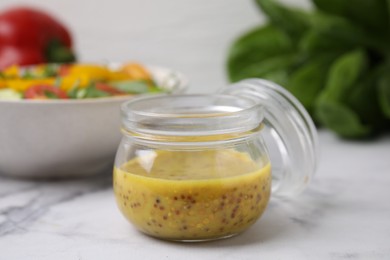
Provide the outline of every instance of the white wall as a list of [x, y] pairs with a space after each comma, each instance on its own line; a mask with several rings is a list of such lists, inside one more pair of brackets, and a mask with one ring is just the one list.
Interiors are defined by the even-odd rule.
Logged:
[[[190, 92], [212, 92], [226, 84], [224, 65], [227, 49], [232, 40], [243, 31], [261, 22], [261, 17], [252, 0], [31, 0], [23, 1], [28, 5], [41, 7], [55, 14], [72, 29], [75, 40], [77, 51], [81, 60], [86, 61], [97, 61], [112, 60], [117, 61], [138, 60], [144, 63], [169, 67], [182, 71], [190, 78], [191, 83]], [[0, 10], [16, 4], [20, 1], [8, 0], [0, 0]], [[284, 2], [295, 4], [305, 4], [306, 0], [285, 0]]]

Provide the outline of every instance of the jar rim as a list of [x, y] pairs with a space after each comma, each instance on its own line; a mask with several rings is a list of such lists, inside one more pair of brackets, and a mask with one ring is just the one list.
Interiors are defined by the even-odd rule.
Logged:
[[242, 97], [235, 97], [230, 95], [220, 94], [179, 94], [177, 95], [157, 95], [135, 98], [121, 105], [122, 118], [122, 123], [124, 130], [140, 135], [145, 134], [149, 135], [168, 136], [207, 136], [247, 132], [259, 127], [263, 120], [263, 106], [248, 98]]

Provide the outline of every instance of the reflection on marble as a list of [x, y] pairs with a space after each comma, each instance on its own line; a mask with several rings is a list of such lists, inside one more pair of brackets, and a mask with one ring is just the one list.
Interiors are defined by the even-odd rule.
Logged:
[[339, 140], [329, 133], [323, 131], [320, 136], [322, 147], [322, 157], [318, 173], [308, 190], [300, 196], [290, 199], [273, 198], [261, 220], [243, 234], [229, 239], [212, 242], [189, 244], [165, 242], [142, 235], [127, 223], [116, 208], [111, 186], [111, 175], [110, 171], [91, 178], [56, 181], [34, 181], [0, 178], [0, 260], [21, 259], [184, 259], [264, 259], [390, 259], [390, 138], [386, 137], [370, 142], [347, 142]]
[[39, 219], [49, 211], [52, 206], [79, 199], [86, 195], [90, 195], [97, 192], [111, 188], [111, 176], [106, 173], [98, 176], [88, 178], [68, 180], [40, 180], [36, 181], [6, 178], [2, 177], [0, 180], [0, 236], [4, 236], [10, 233], [22, 233], [27, 232], [30, 225]]

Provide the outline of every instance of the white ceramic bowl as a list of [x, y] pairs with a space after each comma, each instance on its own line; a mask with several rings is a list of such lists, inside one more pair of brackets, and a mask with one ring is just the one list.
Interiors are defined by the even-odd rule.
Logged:
[[[96, 173], [112, 165], [121, 137], [120, 128], [121, 123], [120, 112], [120, 104], [132, 98], [130, 96], [74, 100], [32, 100], [10, 101], [0, 100], [0, 174], [9, 176], [34, 178], [39, 177], [47, 177], [54, 178], [61, 177], [82, 176]], [[153, 67], [148, 67], [158, 84], [173, 93], [180, 93], [184, 91], [188, 83], [187, 79], [181, 74], [168, 69]]]

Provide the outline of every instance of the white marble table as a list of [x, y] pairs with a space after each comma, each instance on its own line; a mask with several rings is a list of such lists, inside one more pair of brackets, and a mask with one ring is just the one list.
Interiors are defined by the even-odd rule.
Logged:
[[309, 190], [300, 196], [290, 201], [272, 200], [264, 216], [248, 231], [233, 238], [212, 242], [191, 244], [166, 242], [150, 238], [138, 232], [129, 225], [120, 214], [115, 203], [111, 186], [111, 172], [108, 171], [96, 177], [76, 180], [56, 181], [31, 181], [0, 178], [0, 260], [33, 259], [162, 259], [301, 259], [390, 259], [390, 136], [384, 137], [372, 142], [351, 142], [341, 141], [323, 130], [320, 134], [322, 156], [318, 173]]

